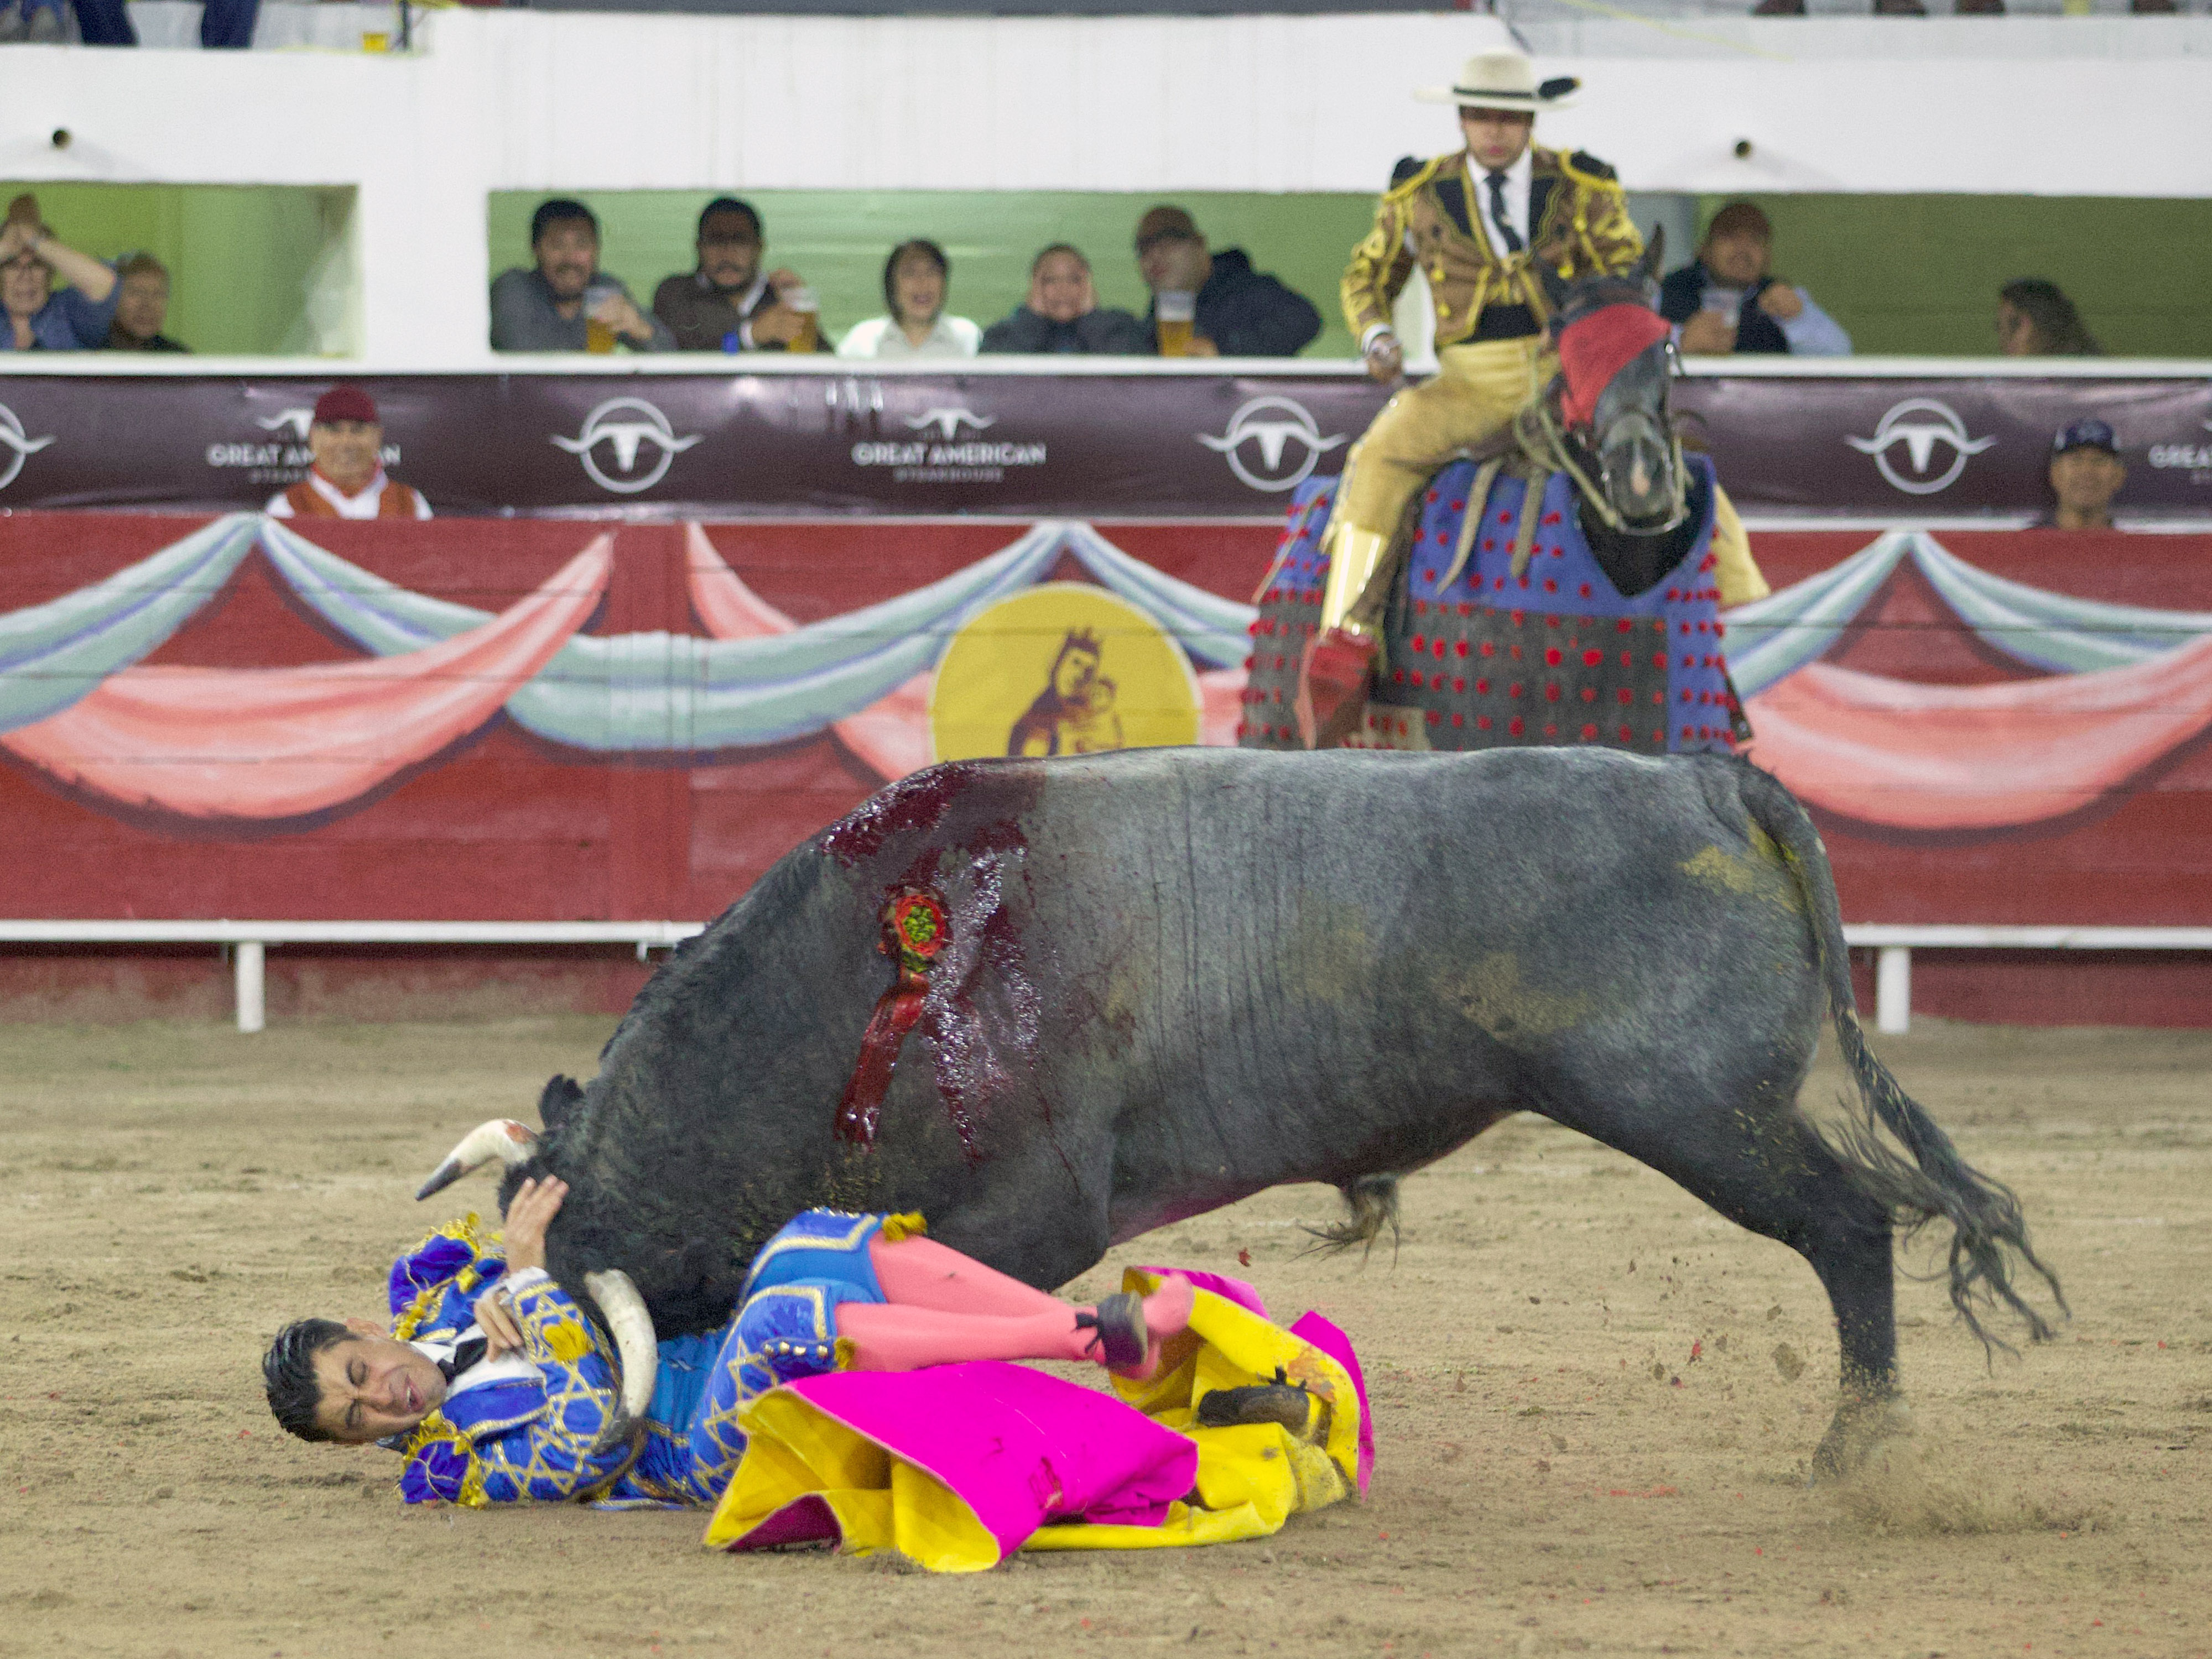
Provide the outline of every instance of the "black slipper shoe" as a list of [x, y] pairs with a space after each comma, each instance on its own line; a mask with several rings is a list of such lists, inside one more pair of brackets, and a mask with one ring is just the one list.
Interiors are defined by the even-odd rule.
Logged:
[[1095, 1331], [1085, 1350], [1087, 1357], [1096, 1358], [1110, 1370], [1124, 1370], [1142, 1366], [1149, 1354], [1149, 1337], [1145, 1321], [1142, 1298], [1133, 1293], [1119, 1293], [1099, 1299], [1095, 1314], [1079, 1312], [1076, 1316], [1077, 1329]]

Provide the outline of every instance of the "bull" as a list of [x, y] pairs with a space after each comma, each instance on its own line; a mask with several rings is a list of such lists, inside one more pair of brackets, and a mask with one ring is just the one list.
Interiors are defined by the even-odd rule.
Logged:
[[[546, 1242], [552, 1273], [595, 1299], [623, 1352], [632, 1411], [653, 1386], [652, 1340], [722, 1323], [759, 1244], [803, 1206], [922, 1212], [944, 1241], [1041, 1288], [1078, 1276], [1115, 1243], [1286, 1182], [1334, 1184], [1351, 1206], [1331, 1242], [1353, 1243], [1394, 1223], [1397, 1182], [1518, 1110], [1536, 1113], [1648, 1164], [1739, 1224], [1799, 1251], [1827, 1291], [1840, 1336], [1841, 1395], [1815, 1465], [1833, 1471], [1879, 1429], [1896, 1394], [1893, 1235], [1936, 1220], [1948, 1224], [1950, 1299], [1985, 1345], [1984, 1313], [2008, 1307], [2039, 1340], [2051, 1328], [2014, 1284], [2021, 1262], [2063, 1295], [2033, 1249], [2014, 1194], [1972, 1167], [1870, 1050], [1856, 1018], [1833, 879], [1814, 825], [1781, 784], [1740, 759], [1545, 748], [1453, 754], [1146, 750], [1074, 759], [950, 763], [901, 781], [790, 854], [654, 975], [613, 1034], [588, 1085], [555, 1077], [541, 1098], [542, 1133], [495, 1122], [461, 1143], [423, 1194], [496, 1155], [508, 1164], [502, 1200], [524, 1176], [558, 1176], [572, 1190]], [[1819, 1127], [1796, 1104], [1824, 1022], [1832, 1024], [1856, 1094], [1839, 1127]], [[930, 952], [902, 960], [884, 918], [919, 904]]]

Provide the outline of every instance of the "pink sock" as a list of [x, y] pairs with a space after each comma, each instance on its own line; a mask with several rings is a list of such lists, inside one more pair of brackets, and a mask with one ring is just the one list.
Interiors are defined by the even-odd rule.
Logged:
[[886, 1243], [879, 1234], [870, 1241], [871, 1260], [888, 1302], [902, 1306], [1009, 1318], [1069, 1311], [1068, 1305], [1048, 1293], [1011, 1278], [926, 1237], [911, 1236], [896, 1243]]
[[1187, 1329], [1194, 1307], [1194, 1288], [1190, 1280], [1182, 1273], [1164, 1274], [1160, 1288], [1144, 1299], [1144, 1315], [1151, 1343], [1155, 1346]]
[[1054, 1302], [1050, 1310], [1012, 1318], [908, 1305], [850, 1303], [837, 1306], [839, 1335], [852, 1341], [858, 1369], [881, 1371], [908, 1370], [928, 1365], [973, 1360], [1080, 1360], [1091, 1334], [1075, 1329], [1073, 1308]]

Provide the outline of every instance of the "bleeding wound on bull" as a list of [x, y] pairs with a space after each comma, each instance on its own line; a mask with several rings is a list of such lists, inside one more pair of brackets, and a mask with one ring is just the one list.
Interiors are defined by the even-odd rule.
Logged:
[[905, 1037], [921, 1017], [928, 988], [931, 966], [950, 940], [944, 902], [933, 891], [902, 888], [884, 908], [878, 949], [896, 963], [895, 981], [878, 1000], [862, 1038], [859, 1058], [842, 1097], [834, 1122], [838, 1139], [866, 1148], [873, 1147], [884, 1100]]

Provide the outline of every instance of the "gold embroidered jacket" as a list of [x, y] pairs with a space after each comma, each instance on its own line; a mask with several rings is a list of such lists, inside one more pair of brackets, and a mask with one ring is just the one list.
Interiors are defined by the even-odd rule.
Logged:
[[[1595, 273], [1623, 273], [1642, 256], [1643, 245], [1612, 168], [1583, 152], [1569, 155], [1534, 147], [1529, 201], [1530, 247], [1500, 259], [1479, 221], [1480, 204], [1470, 182], [1464, 151], [1436, 158], [1381, 198], [1374, 228], [1353, 250], [1340, 288], [1344, 312], [1354, 338], [1364, 343], [1371, 327], [1391, 325], [1392, 306], [1418, 259], [1427, 276], [1435, 300], [1437, 345], [1440, 348], [1476, 337], [1507, 337], [1541, 331], [1552, 309], [1547, 283], [1566, 283]], [[1495, 307], [1528, 308], [1525, 320], [1503, 312], [1486, 327], [1480, 325], [1484, 310]]]

